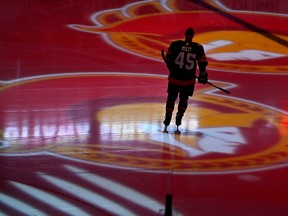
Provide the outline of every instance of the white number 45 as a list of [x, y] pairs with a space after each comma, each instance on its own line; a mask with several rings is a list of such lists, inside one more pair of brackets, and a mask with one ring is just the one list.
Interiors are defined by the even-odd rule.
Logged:
[[186, 61], [184, 61], [185, 59], [185, 52], [181, 51], [183, 52], [180, 52], [175, 60], [175, 64], [179, 65], [179, 68], [182, 69], [184, 65], [186, 69], [189, 70], [193, 69], [195, 64], [195, 60], [196, 54], [191, 53], [187, 53], [186, 57]]

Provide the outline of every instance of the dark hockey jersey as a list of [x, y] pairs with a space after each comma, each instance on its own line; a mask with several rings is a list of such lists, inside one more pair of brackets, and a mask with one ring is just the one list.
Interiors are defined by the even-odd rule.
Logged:
[[[166, 62], [170, 73], [169, 76], [169, 80], [175, 82], [175, 84], [183, 84], [183, 85], [195, 82], [196, 69], [198, 64], [200, 72], [204, 72], [208, 63], [206, 59], [205, 53], [202, 45], [198, 43], [194, 42], [188, 43], [190, 42], [179, 40], [171, 43], [166, 56], [167, 60]], [[181, 82], [177, 83], [177, 80]]]

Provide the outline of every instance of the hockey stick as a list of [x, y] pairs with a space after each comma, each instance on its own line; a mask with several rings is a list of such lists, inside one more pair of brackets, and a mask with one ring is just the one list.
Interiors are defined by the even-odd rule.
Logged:
[[164, 51], [165, 50], [161, 49], [161, 54], [162, 58], [164, 61], [165, 63], [165, 57], [166, 59], [165, 55]]
[[[207, 80], [207, 84], [208, 84], [218, 89], [223, 91], [228, 94], [230, 94], [230, 91], [227, 90], [215, 85], [212, 83], [208, 81]], [[164, 51], [165, 50], [161, 49], [161, 55], [164, 61], [165, 62], [166, 62], [165, 59], [166, 58], [165, 55]], [[198, 79], [200, 78], [196, 76], [197, 80]]]
[[[223, 91], [228, 94], [230, 94], [230, 91], [227, 90], [215, 85], [212, 83], [208, 81], [207, 80], [207, 84], [208, 84], [218, 89]], [[200, 78], [196, 76], [197, 80], [198, 79]]]

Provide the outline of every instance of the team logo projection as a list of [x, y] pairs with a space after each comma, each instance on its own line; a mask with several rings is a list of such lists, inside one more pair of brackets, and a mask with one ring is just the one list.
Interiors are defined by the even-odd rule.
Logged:
[[[138, 55], [143, 57], [160, 61], [162, 60], [159, 53], [162, 48], [167, 48], [173, 40], [184, 38], [183, 30], [192, 23], [196, 31], [195, 41], [204, 45], [209, 62], [209, 68], [228, 72], [259, 73], [287, 73], [288, 69], [287, 64], [287, 39], [287, 30], [283, 29], [275, 29], [275, 23], [282, 22], [288, 17], [279, 15], [255, 13], [250, 14], [238, 12], [229, 12], [234, 18], [244, 22], [236, 22], [228, 16], [211, 11], [193, 3], [189, 3], [190, 10], [184, 9], [178, 5], [176, 1], [149, 1], [145, 2], [134, 3], [118, 9], [98, 12], [91, 16], [92, 25], [71, 24], [69, 27], [75, 30], [95, 34], [101, 34], [106, 42], [117, 48], [134, 55]], [[261, 26], [262, 33], [257, 27]], [[147, 8], [151, 9], [147, 13]], [[219, 6], [220, 10], [224, 9]]]
[[[7, 120], [10, 124], [3, 132], [4, 137], [10, 137], [6, 144], [1, 146], [1, 154], [41, 152], [47, 151], [99, 164], [115, 167], [162, 171], [172, 169], [176, 172], [196, 173], [210, 173], [237, 172], [243, 170], [264, 169], [281, 165], [287, 158], [287, 137], [285, 113], [271, 107], [231, 97], [223, 97], [211, 93], [211, 86], [197, 86], [196, 92], [184, 118], [180, 136], [174, 134], [173, 123], [168, 134], [162, 133], [163, 127], [161, 116], [163, 116], [165, 96], [162, 92], [155, 92], [153, 86], [157, 86], [164, 89], [166, 85], [166, 78], [146, 75], [102, 74], [84, 76], [70, 76], [41, 79], [8, 86], [2, 90], [2, 99], [7, 100], [9, 96], [15, 98], [9, 105], [17, 102], [17, 98], [26, 101], [21, 112], [16, 112], [6, 116]], [[50, 98], [45, 97], [45, 91], [33, 91], [28, 95], [18, 89], [45, 89], [52, 85]], [[61, 93], [66, 95], [59, 101], [57, 92], [60, 88], [68, 90]], [[229, 88], [229, 83], [216, 82], [220, 87]], [[105, 92], [101, 91], [104, 82], [106, 88]], [[38, 112], [42, 106], [46, 107], [43, 112]], [[75, 90], [67, 88], [73, 84]], [[37, 96], [38, 100], [30, 100]], [[118, 81], [116, 86], [114, 79]]]

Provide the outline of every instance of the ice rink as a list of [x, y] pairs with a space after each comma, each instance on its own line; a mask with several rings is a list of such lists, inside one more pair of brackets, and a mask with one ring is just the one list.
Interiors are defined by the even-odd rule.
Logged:
[[[162, 215], [187, 216], [288, 216], [288, 98], [287, 94], [288, 68], [288, 3], [284, 0], [145, 0], [139, 1], [125, 0], [98, 1], [94, 0], [0, 0], [0, 212], [1, 216], [43, 215], [144, 216]], [[189, 100], [189, 105], [180, 127], [181, 135], [175, 134], [175, 112], [167, 133], [163, 134], [168, 70], [160, 54], [161, 49], [167, 50], [171, 41], [184, 39], [184, 30], [191, 25], [195, 30], [194, 41], [203, 45], [209, 62], [207, 69], [210, 83], [232, 92], [228, 94], [210, 85], [196, 84], [194, 94]], [[165, 204], [167, 195], [173, 196], [172, 205]]]

